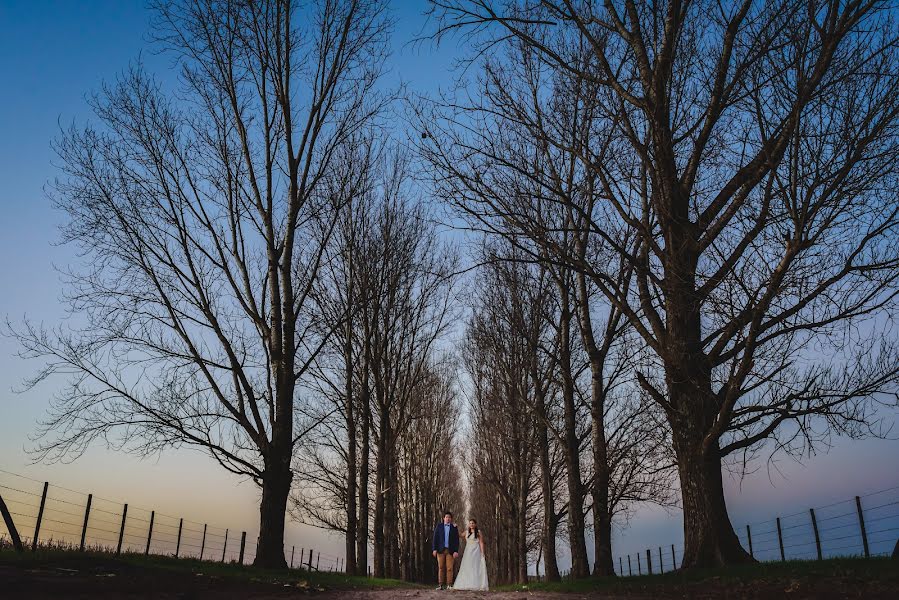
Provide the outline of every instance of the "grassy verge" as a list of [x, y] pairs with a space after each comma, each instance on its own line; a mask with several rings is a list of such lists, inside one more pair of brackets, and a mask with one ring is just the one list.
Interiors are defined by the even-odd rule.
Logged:
[[118, 555], [104, 552], [90, 551], [83, 552], [55, 549], [39, 549], [35, 552], [18, 553], [8, 550], [0, 551], [0, 565], [14, 566], [26, 569], [49, 569], [94, 572], [109, 570], [136, 569], [161, 574], [179, 574], [264, 583], [279, 584], [321, 590], [386, 589], [415, 587], [414, 584], [392, 579], [378, 579], [328, 572], [307, 571], [303, 569], [287, 569], [279, 570], [254, 568], [250, 566], [193, 559], [129, 553]]
[[860, 558], [838, 558], [819, 561], [814, 560], [804, 561], [769, 562], [718, 569], [699, 569], [654, 575], [577, 580], [558, 583], [532, 582], [525, 586], [519, 585], [502, 586], [498, 589], [509, 591], [544, 591], [578, 593], [626, 591], [630, 589], [643, 589], [709, 585], [731, 587], [757, 582], [784, 581], [843, 581], [850, 580], [881, 583], [899, 588], [899, 560], [882, 557], [868, 559]]

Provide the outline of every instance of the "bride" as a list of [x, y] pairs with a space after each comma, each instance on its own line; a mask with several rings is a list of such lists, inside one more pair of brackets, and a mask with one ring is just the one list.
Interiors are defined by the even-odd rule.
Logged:
[[470, 519], [466, 532], [466, 543], [459, 572], [452, 589], [459, 590], [488, 590], [488, 579], [486, 566], [484, 537], [480, 532], [475, 519]]

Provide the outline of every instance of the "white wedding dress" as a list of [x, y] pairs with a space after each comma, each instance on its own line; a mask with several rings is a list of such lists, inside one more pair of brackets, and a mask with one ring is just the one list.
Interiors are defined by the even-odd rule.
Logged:
[[466, 544], [462, 558], [460, 569], [453, 585], [453, 589], [458, 590], [469, 590], [488, 591], [488, 580], [486, 562], [485, 557], [481, 551], [479, 540], [475, 539], [474, 534], [470, 532], [466, 538]]

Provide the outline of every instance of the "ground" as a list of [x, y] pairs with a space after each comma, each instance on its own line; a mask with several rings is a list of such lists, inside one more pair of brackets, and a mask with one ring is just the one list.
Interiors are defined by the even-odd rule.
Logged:
[[899, 598], [899, 559], [849, 559], [812, 562], [774, 563], [714, 572], [696, 572], [569, 583], [554, 586], [532, 585], [527, 588], [513, 587], [487, 593], [436, 590], [395, 581], [347, 577], [342, 574], [266, 571], [237, 566], [160, 557], [126, 556], [71, 552], [43, 552], [19, 554], [0, 551], [0, 598], [40, 598], [227, 599], [308, 598], [318, 600], [385, 600], [391, 599], [428, 600], [571, 600], [583, 598], [631, 599], [668, 598], [755, 598], [769, 600], [776, 598]]

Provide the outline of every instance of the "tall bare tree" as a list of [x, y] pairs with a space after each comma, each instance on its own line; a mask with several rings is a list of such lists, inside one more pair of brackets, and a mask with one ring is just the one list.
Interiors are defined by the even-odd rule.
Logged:
[[69, 277], [69, 305], [86, 319], [83, 327], [46, 331], [29, 323], [17, 330], [27, 355], [47, 358], [47, 365], [30, 384], [58, 373], [70, 376], [70, 383], [56, 399], [39, 450], [44, 457], [75, 456], [96, 440], [144, 454], [171, 447], [192, 446], [204, 449], [227, 471], [252, 479], [261, 488], [260, 529], [255, 565], [285, 567], [283, 535], [294, 447], [307, 429], [296, 387], [330, 333], [306, 328], [314, 308], [310, 296], [329, 237], [343, 208], [322, 190], [333, 175], [333, 158], [382, 111], [387, 98], [376, 90], [389, 30], [384, 3], [349, 0], [290, 1], [186, 0], [154, 2], [158, 43], [179, 60], [184, 88], [168, 91], [138, 65], [92, 99], [98, 125], [66, 130], [57, 145], [65, 176], [54, 186], [54, 201], [69, 214], [63, 237], [83, 249], [87, 266]]
[[[553, 258], [583, 273], [656, 356], [638, 370], [639, 383], [665, 414], [673, 436], [684, 512], [685, 568], [751, 561], [734, 533], [723, 496], [722, 462], [732, 455], [747, 458], [764, 448], [802, 454], [836, 433], [863, 435], [877, 432], [878, 406], [896, 399], [899, 353], [888, 325], [899, 283], [899, 206], [895, 194], [899, 172], [899, 62], [894, 10], [885, 2], [630, 2], [434, 0], [443, 33], [463, 26], [478, 43], [519, 48], [551, 77], [524, 106], [561, 94], [580, 93], [577, 104], [591, 114], [574, 139], [551, 120], [538, 120], [510, 93], [521, 75], [492, 51], [480, 96], [444, 134], [429, 132], [448, 160], [439, 162], [453, 178], [452, 195], [485, 228], [514, 240], [529, 239]], [[512, 197], [497, 192], [522, 170], [515, 157], [534, 147], [578, 155], [578, 166], [598, 185], [588, 193], [559, 195], [553, 180], [535, 182], [546, 194]], [[534, 219], [546, 203], [562, 205], [602, 252], [584, 254], [558, 244], [556, 235]], [[631, 268], [628, 278], [617, 277], [621, 260]]]

